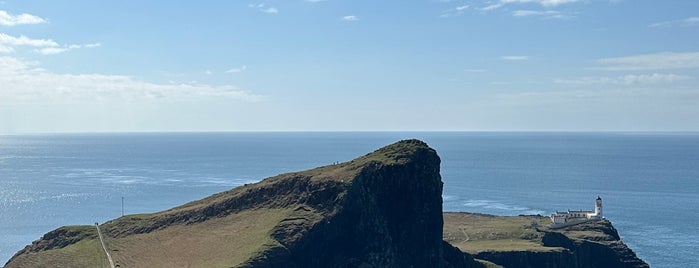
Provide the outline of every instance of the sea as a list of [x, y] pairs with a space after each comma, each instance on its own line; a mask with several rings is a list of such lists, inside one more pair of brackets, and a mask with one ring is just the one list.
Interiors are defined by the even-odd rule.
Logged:
[[113, 219], [125, 214], [156, 212], [281, 173], [303, 170], [340, 161], [347, 161], [402, 139], [417, 138], [426, 142], [440, 154], [444, 210], [507, 215], [534, 214], [548, 215], [556, 210], [593, 209], [595, 199], [599, 196], [603, 199], [604, 214], [618, 230], [623, 241], [653, 267], [699, 267], [699, 133], [662, 133], [446, 132], [225, 132], [221, 133], [158, 133], [40, 134], [0, 135], [0, 266], [16, 252], [49, 231], [63, 225], [88, 225]]

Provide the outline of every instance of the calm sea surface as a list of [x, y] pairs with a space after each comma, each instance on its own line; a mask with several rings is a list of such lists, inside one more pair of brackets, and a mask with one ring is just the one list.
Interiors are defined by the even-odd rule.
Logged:
[[549, 214], [556, 210], [575, 209], [592, 209], [597, 195], [603, 198], [605, 216], [612, 221], [626, 243], [643, 259], [655, 267], [699, 267], [699, 231], [699, 133], [412, 133], [390, 132], [386, 133], [196, 133], [20, 135], [0, 136], [0, 266], [27, 244], [58, 226], [103, 222], [121, 215], [121, 200], [124, 196], [126, 214], [159, 211], [273, 175], [349, 160], [401, 139], [420, 138], [437, 150], [442, 159], [444, 211], [467, 211], [502, 215]]

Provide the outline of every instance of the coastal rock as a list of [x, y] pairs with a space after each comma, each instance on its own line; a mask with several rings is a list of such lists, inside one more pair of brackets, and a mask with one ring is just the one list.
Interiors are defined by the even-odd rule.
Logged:
[[[115, 261], [124, 267], [192, 266], [247, 267], [481, 267], [470, 255], [461, 252], [442, 240], [442, 183], [440, 173], [440, 159], [434, 150], [419, 140], [404, 140], [348, 162], [326, 166], [306, 171], [279, 175], [254, 184], [247, 185], [159, 213], [127, 216], [105, 223], [102, 228], [107, 244]], [[21, 267], [35, 259], [46, 255], [39, 251], [32, 254], [18, 254], [7, 263], [6, 268]], [[74, 250], [71, 244], [61, 245], [67, 253]], [[208, 247], [203, 249], [197, 244], [204, 244]]]
[[[542, 227], [547, 218], [539, 216], [503, 217], [479, 214], [442, 212], [442, 183], [440, 173], [440, 158], [431, 147], [419, 140], [403, 140], [348, 162], [335, 164], [300, 172], [284, 174], [246, 185], [158, 213], [127, 215], [101, 225], [105, 246], [118, 267], [442, 267], [642, 267], [648, 266], [620, 241], [617, 231], [606, 221], [577, 225], [558, 230], [552, 230]], [[4, 267], [109, 267], [94, 225], [62, 227], [48, 233], [19, 252]]]
[[617, 231], [613, 226], [610, 221], [603, 219], [602, 220], [583, 223], [559, 229], [543, 229], [542, 245], [549, 247], [561, 247], [567, 250], [566, 253], [570, 255], [577, 265], [567, 267], [609, 267], [632, 268], [640, 268], [649, 267], [649, 265], [637, 257], [635, 253], [622, 242]]
[[445, 213], [444, 239], [477, 259], [484, 260], [503, 267], [520, 267], [579, 268], [602, 267], [639, 268], [649, 267], [647, 263], [638, 258], [633, 251], [622, 242], [617, 231], [609, 221], [605, 219], [587, 222], [558, 229], [553, 229], [546, 227], [550, 221], [548, 217], [535, 215], [531, 216], [499, 216], [465, 213]]

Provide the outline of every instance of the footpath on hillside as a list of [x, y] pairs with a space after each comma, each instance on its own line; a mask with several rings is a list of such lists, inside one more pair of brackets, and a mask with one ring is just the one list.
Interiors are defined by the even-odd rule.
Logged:
[[115, 268], [114, 262], [105, 245], [101, 231], [99, 227], [99, 225], [96, 221], [95, 225], [101, 245], [107, 257], [111, 268]]

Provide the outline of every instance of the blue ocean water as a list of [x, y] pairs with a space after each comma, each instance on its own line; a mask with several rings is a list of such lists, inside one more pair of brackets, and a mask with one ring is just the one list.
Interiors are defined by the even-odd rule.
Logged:
[[548, 214], [556, 210], [592, 208], [598, 195], [603, 198], [605, 215], [619, 230], [624, 242], [653, 267], [699, 267], [699, 234], [695, 226], [699, 219], [699, 133], [523, 133], [437, 132], [417, 133], [393, 132], [319, 133], [187, 133], [0, 135], [0, 264], [4, 263], [18, 250], [58, 226], [101, 222], [121, 216], [121, 197], [127, 214], [159, 211], [273, 175], [349, 160], [401, 139], [420, 138], [437, 150], [442, 159], [444, 211], [467, 211], [501, 215]]

